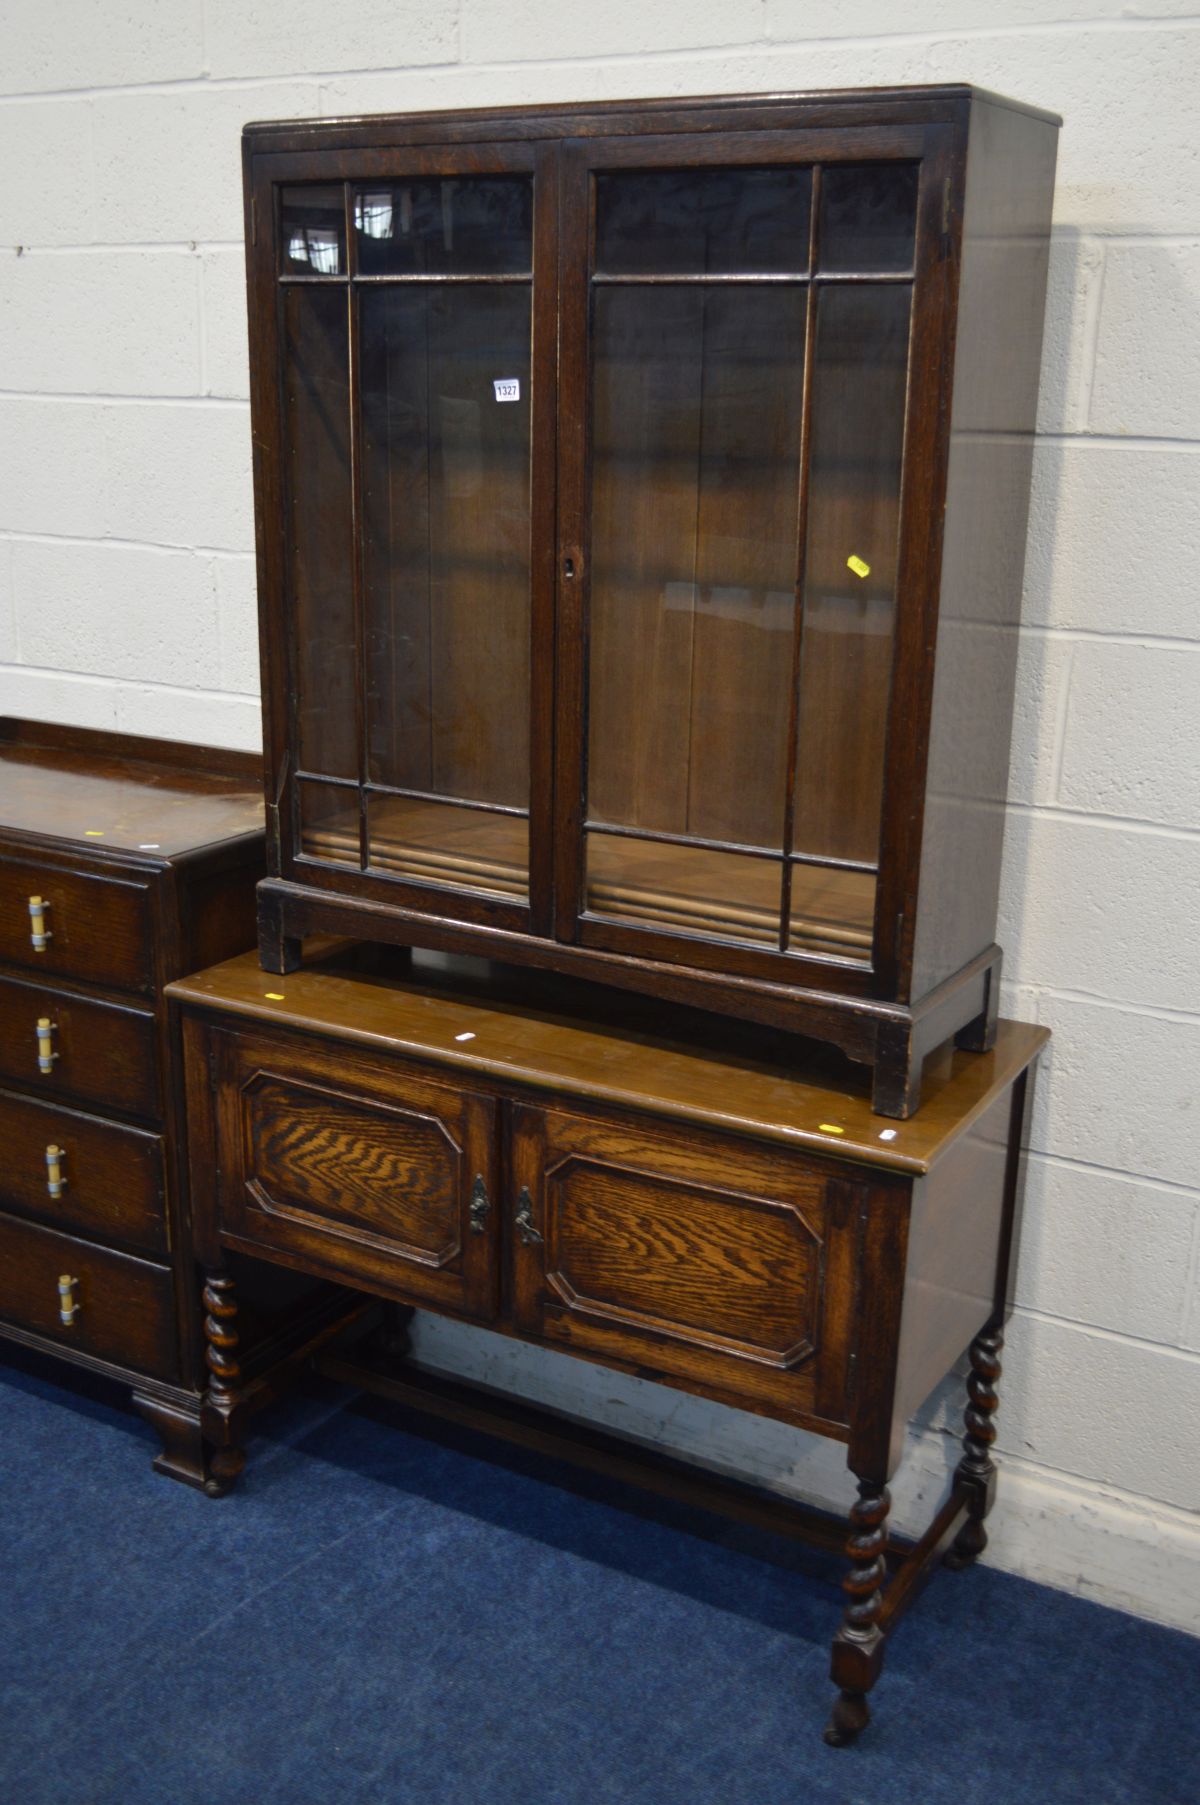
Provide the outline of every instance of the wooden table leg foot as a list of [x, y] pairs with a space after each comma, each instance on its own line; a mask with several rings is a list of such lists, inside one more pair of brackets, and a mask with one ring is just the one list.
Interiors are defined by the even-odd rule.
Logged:
[[851, 1565], [842, 1582], [847, 1599], [842, 1622], [834, 1638], [831, 1653], [831, 1677], [840, 1690], [824, 1735], [830, 1746], [841, 1746], [855, 1738], [870, 1720], [865, 1694], [874, 1686], [882, 1666], [886, 1637], [878, 1622], [883, 1608], [883, 1586], [886, 1576], [887, 1519], [891, 1499], [885, 1486], [874, 1481], [859, 1479], [859, 1496], [849, 1512], [850, 1534], [845, 1549]]
[[202, 1425], [211, 1449], [204, 1489], [211, 1498], [225, 1496], [245, 1466], [245, 1453], [241, 1445], [243, 1412], [239, 1408], [240, 1363], [238, 1359], [237, 1302], [234, 1281], [222, 1268], [208, 1272], [203, 1294], [206, 1361], [211, 1376], [202, 1411]]
[[944, 1558], [944, 1565], [958, 1571], [972, 1564], [988, 1545], [984, 1521], [994, 1502], [996, 1471], [990, 1452], [997, 1434], [993, 1418], [998, 1406], [997, 1384], [1001, 1374], [1000, 1354], [1004, 1344], [1003, 1333], [997, 1328], [978, 1335], [970, 1348], [971, 1371], [967, 1381], [968, 1401], [965, 1417], [964, 1453], [956, 1472], [955, 1487], [964, 1495], [969, 1514]]
[[388, 1301], [383, 1304], [381, 1321], [368, 1338], [367, 1345], [370, 1353], [386, 1363], [399, 1364], [406, 1360], [411, 1351], [411, 1324], [415, 1314], [415, 1308]]
[[245, 1463], [245, 1452], [239, 1448], [220, 1448], [211, 1453], [203, 1489], [210, 1498], [218, 1498], [226, 1496], [243, 1470]]
[[960, 1530], [954, 1542], [943, 1557], [943, 1565], [949, 1570], [960, 1571], [971, 1565], [984, 1550], [987, 1544], [987, 1534], [982, 1521], [969, 1517]]
[[190, 1406], [144, 1393], [134, 1392], [132, 1400], [139, 1414], [157, 1431], [163, 1447], [152, 1463], [155, 1471], [199, 1489], [204, 1489], [206, 1478], [206, 1451], [201, 1429], [198, 1403]]
[[870, 1710], [865, 1694], [843, 1691], [835, 1699], [828, 1723], [823, 1733], [824, 1742], [833, 1747], [841, 1747], [852, 1743], [867, 1725], [870, 1719]]

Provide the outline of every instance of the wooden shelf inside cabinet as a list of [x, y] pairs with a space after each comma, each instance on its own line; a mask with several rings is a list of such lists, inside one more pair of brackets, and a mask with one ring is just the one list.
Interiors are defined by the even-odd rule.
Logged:
[[[471, 960], [414, 956], [406, 976], [366, 970], [335, 946], [285, 978], [268, 976], [249, 954], [168, 987], [183, 1016], [195, 1247], [206, 1268], [212, 1374], [203, 1425], [232, 1475], [244, 1460], [246, 1392], [239, 1369], [240, 1306], [231, 1261], [240, 1254], [361, 1290], [402, 1318], [423, 1309], [842, 1441], [860, 1496], [851, 1513], [850, 1609], [834, 1643], [835, 1742], [861, 1730], [891, 1629], [944, 1553], [963, 1565], [982, 1550], [994, 1483], [991, 1421], [1020, 1220], [1022, 1153], [1033, 1071], [1046, 1031], [1003, 1021], [986, 1055], [945, 1049], [930, 1062], [925, 1105], [912, 1120], [881, 1128], [866, 1080], [817, 1047], [789, 1060], [783, 1037], [592, 987]], [[324, 1370], [411, 1405], [761, 1521], [762, 1499], [548, 1413], [412, 1370], [402, 1331], [385, 1363], [331, 1350]], [[888, 1493], [911, 1415], [969, 1346], [973, 1365], [964, 1459], [932, 1523], [883, 1589]], [[798, 1535], [813, 1527], [780, 1500], [775, 1509]]]
[[873, 1108], [901, 1120], [919, 1107], [924, 1060], [947, 1039], [982, 1052], [994, 1037], [1001, 954], [994, 940], [1057, 131], [1055, 117], [965, 86], [460, 112], [249, 126], [244, 135], [250, 322], [269, 813], [268, 874], [260, 890], [260, 957], [271, 972], [294, 971], [307, 937], [326, 934], [504, 958], [823, 1039], [872, 1069]]
[[[162, 1438], [158, 1470], [193, 1485], [221, 1490], [200, 1431], [200, 1404], [205, 1372], [183, 1165], [183, 1123], [177, 1028], [162, 993], [168, 979], [253, 944], [256, 886], [265, 869], [261, 761], [249, 754], [0, 717], [0, 1240], [0, 1338], [131, 1385], [136, 1405]], [[282, 1358], [348, 1308], [344, 1294], [312, 1281], [298, 1284], [248, 1263], [247, 1371], [264, 1381]]]

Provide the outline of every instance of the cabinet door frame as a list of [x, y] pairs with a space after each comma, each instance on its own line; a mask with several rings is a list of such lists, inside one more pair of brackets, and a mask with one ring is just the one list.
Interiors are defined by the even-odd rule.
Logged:
[[[256, 537], [269, 873], [311, 887], [439, 920], [542, 936], [550, 933], [553, 908], [553, 667], [537, 648], [552, 646], [554, 631], [558, 232], [558, 158], [555, 144], [523, 139], [389, 144], [338, 150], [255, 151], [251, 127], [243, 140], [253, 436], [256, 473]], [[360, 800], [360, 862], [365, 866], [367, 757], [364, 584], [362, 567], [361, 432], [351, 190], [364, 181], [501, 174], [528, 175], [533, 183], [533, 259], [531, 293], [529, 795], [529, 901], [512, 903], [482, 891], [383, 877], [352, 865], [323, 862], [300, 853], [296, 639], [288, 597], [284, 421], [278, 193], [285, 183], [330, 183], [344, 186], [348, 268], [339, 278], [290, 278], [344, 288], [348, 294], [348, 373], [352, 462], [353, 603], [357, 649], [355, 680], [357, 778], [344, 781]]]
[[[512, 1323], [521, 1338], [573, 1353], [572, 1323], [578, 1332], [578, 1356], [828, 1434], [832, 1424], [848, 1435], [864, 1184], [844, 1167], [771, 1145], [649, 1119], [613, 1117], [571, 1099], [558, 1104], [511, 1103], [509, 1118], [506, 1229], [510, 1236]], [[550, 1182], [573, 1167], [591, 1165], [648, 1181], [686, 1199], [688, 1194], [778, 1222], [789, 1218], [798, 1237], [812, 1239], [810, 1317], [804, 1336], [777, 1358], [716, 1327], [684, 1335], [615, 1308], [597, 1310], [581, 1299], [572, 1304], [552, 1265], [558, 1254], [556, 1230], [547, 1213]], [[523, 1235], [516, 1215], [528, 1201], [530, 1235]]]
[[[556, 790], [555, 809], [555, 934], [560, 941], [596, 951], [801, 987], [887, 997], [904, 996], [911, 967], [922, 812], [908, 809], [906, 799], [923, 794], [932, 688], [929, 648], [937, 619], [945, 455], [938, 447], [939, 423], [952, 378], [952, 358], [943, 355], [953, 268], [952, 202], [958, 127], [937, 123], [744, 130], [565, 139], [562, 148], [561, 316]], [[590, 314], [596, 175], [613, 170], [728, 167], [917, 160], [921, 167], [917, 204], [892, 662], [871, 957], [865, 961], [778, 951], [617, 921], [586, 910], [584, 863], [587, 762], [592, 340]]]
[[[236, 1032], [215, 1026], [207, 1029], [215, 1095], [213, 1146], [220, 1242], [239, 1251], [466, 1320], [494, 1323], [500, 1307], [500, 1107], [496, 1097], [473, 1087], [440, 1082], [428, 1072], [362, 1058], [330, 1060], [327, 1045], [257, 1030]], [[243, 1101], [249, 1092], [271, 1083], [294, 1089], [333, 1108], [378, 1118], [383, 1126], [406, 1120], [444, 1138], [458, 1162], [456, 1260], [415, 1253], [398, 1237], [364, 1223], [357, 1231], [351, 1219], [323, 1218], [313, 1209], [264, 1196]], [[472, 1218], [475, 1185], [482, 1178], [487, 1204], [477, 1227]]]

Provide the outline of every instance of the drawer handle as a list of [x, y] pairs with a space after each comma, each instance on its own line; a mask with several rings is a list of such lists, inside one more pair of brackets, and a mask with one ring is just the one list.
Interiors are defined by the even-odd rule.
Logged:
[[491, 1204], [482, 1175], [478, 1174], [475, 1178], [470, 1198], [469, 1213], [470, 1231], [474, 1234], [484, 1234], [486, 1227], [486, 1220], [491, 1208]]
[[46, 926], [46, 915], [51, 906], [50, 901], [39, 896], [31, 896], [29, 900], [28, 907], [31, 920], [31, 941], [34, 951], [43, 952], [54, 935]]
[[543, 1244], [543, 1235], [534, 1227], [532, 1218], [533, 1202], [528, 1187], [522, 1186], [518, 1196], [518, 1206], [515, 1218], [515, 1225], [522, 1241], [527, 1246]]
[[68, 1183], [62, 1167], [66, 1156], [64, 1149], [55, 1144], [48, 1144], [45, 1151], [47, 1170], [47, 1189], [50, 1197], [56, 1199], [61, 1196]]
[[58, 1281], [59, 1317], [62, 1324], [68, 1327], [72, 1326], [82, 1307], [76, 1295], [76, 1288], [79, 1282], [77, 1278], [65, 1274], [60, 1276]]
[[57, 1033], [57, 1026], [49, 1017], [38, 1018], [36, 1029], [37, 1049], [38, 1049], [37, 1062], [39, 1071], [45, 1074], [52, 1073], [54, 1063], [58, 1060], [59, 1054], [54, 1048], [54, 1037]]

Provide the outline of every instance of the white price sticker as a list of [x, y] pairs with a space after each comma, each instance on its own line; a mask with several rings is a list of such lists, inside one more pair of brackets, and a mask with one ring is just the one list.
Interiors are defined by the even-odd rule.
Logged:
[[494, 394], [496, 402], [517, 402], [520, 398], [520, 379], [512, 378], [506, 379], [494, 379], [493, 384]]

